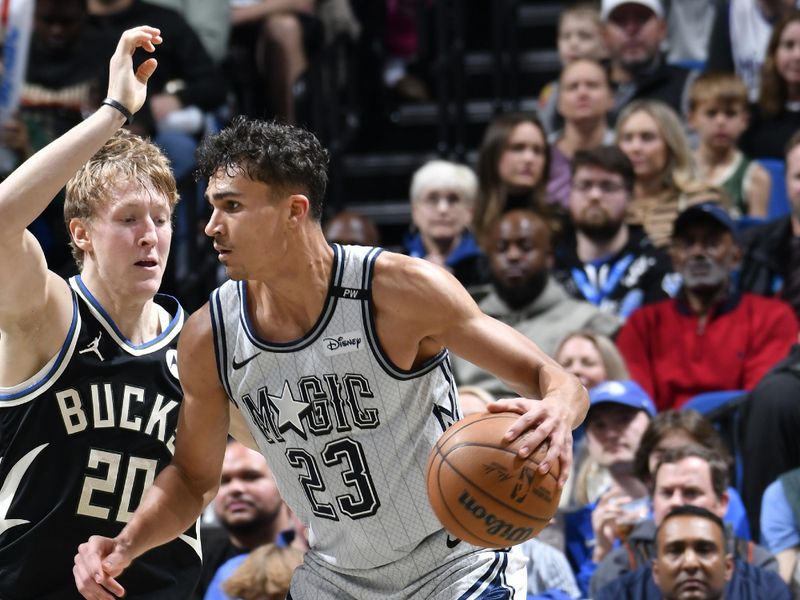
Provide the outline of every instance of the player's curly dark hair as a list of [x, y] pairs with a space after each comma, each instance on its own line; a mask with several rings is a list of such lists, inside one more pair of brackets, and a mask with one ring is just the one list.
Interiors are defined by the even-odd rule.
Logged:
[[229, 174], [243, 173], [253, 180], [262, 182], [284, 194], [300, 193], [309, 197], [311, 217], [320, 222], [323, 212], [323, 201], [327, 184], [328, 153], [313, 134], [304, 129], [274, 121], [255, 120], [237, 115], [219, 134], [205, 137], [197, 151], [197, 167], [195, 173], [197, 178], [209, 178], [222, 168]]

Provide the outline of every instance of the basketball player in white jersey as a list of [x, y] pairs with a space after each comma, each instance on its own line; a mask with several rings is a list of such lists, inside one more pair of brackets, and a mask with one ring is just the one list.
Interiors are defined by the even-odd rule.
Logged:
[[215, 495], [228, 431], [256, 446], [266, 456], [285, 501], [308, 526], [311, 549], [293, 578], [290, 597], [296, 600], [435, 598], [525, 598], [525, 567], [515, 553], [476, 548], [446, 535], [427, 501], [424, 470], [428, 453], [445, 428], [460, 416], [447, 349], [493, 372], [524, 397], [498, 401], [490, 410], [519, 412], [506, 437], [526, 436], [519, 455], [526, 456], [546, 438], [551, 443], [541, 471], [560, 459], [562, 486], [571, 461], [571, 429], [581, 424], [588, 406], [585, 389], [526, 337], [481, 313], [469, 295], [448, 272], [427, 262], [367, 247], [327, 245], [320, 226], [328, 156], [313, 135], [295, 127], [236, 118], [223, 132], [204, 141], [198, 155], [199, 173], [210, 178], [207, 196], [213, 211], [206, 229], [231, 279], [212, 294], [210, 302], [188, 320], [179, 344], [179, 369], [185, 393], [174, 460], [160, 475], [125, 530], [113, 539], [95, 536], [81, 546], [75, 561], [75, 580], [85, 598], [109, 600], [125, 591], [115, 578], [139, 555], [181, 533]]

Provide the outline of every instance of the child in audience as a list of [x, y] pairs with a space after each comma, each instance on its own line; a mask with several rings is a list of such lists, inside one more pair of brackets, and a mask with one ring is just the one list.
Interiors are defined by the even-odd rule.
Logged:
[[[603, 37], [599, 9], [596, 2], [580, 2], [566, 8], [560, 15], [557, 42], [559, 57], [562, 68], [579, 59], [588, 59], [601, 61], [607, 58], [607, 51]], [[543, 87], [539, 96], [539, 115], [548, 133], [553, 133], [562, 128], [563, 120], [557, 109], [558, 99], [558, 81], [553, 81]]]
[[726, 207], [735, 218], [744, 215], [755, 217], [766, 217], [771, 184], [770, 175], [763, 167], [743, 154], [737, 147], [738, 139], [748, 126], [748, 91], [743, 81], [735, 75], [727, 73], [705, 73], [697, 78], [690, 91], [688, 122], [697, 134], [700, 143], [694, 154], [699, 178], [725, 190], [730, 198], [732, 205]]

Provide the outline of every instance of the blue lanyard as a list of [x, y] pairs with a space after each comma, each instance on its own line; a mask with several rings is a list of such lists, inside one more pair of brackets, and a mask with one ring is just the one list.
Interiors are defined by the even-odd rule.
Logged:
[[[593, 285], [589, 280], [584, 270], [573, 267], [571, 270], [572, 277], [578, 287], [585, 298], [594, 305], [599, 306], [603, 300], [609, 296], [617, 286], [634, 259], [634, 254], [627, 254], [615, 263], [604, 283], [602, 286]], [[597, 270], [598, 274], [603, 267]]]

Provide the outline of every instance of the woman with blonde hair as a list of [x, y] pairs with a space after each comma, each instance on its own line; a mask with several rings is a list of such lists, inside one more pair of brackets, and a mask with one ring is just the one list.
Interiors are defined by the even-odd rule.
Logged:
[[291, 546], [281, 547], [271, 544], [266, 544], [253, 550], [230, 577], [222, 585], [223, 590], [228, 597], [240, 600], [283, 600], [287, 597], [293, 572], [303, 561], [303, 552]]
[[661, 247], [668, 245], [671, 237], [673, 223], [679, 212], [689, 204], [685, 196], [698, 185], [696, 178], [696, 169], [688, 141], [679, 117], [669, 106], [657, 100], [636, 100], [627, 105], [618, 117], [616, 129], [617, 144], [628, 157], [633, 165], [636, 178], [633, 197], [628, 207], [627, 223], [642, 226], [654, 245]]
[[[628, 380], [629, 376], [622, 357], [612, 340], [606, 336], [585, 330], [577, 330], [564, 337], [554, 354], [556, 359], [566, 370], [580, 379], [585, 387], [589, 388], [608, 380]], [[567, 484], [568, 488], [562, 494], [562, 506], [583, 506], [595, 500], [610, 483], [610, 475], [607, 469], [601, 466], [589, 456], [585, 444], [580, 441], [576, 446], [574, 469], [575, 476], [569, 478]]]

